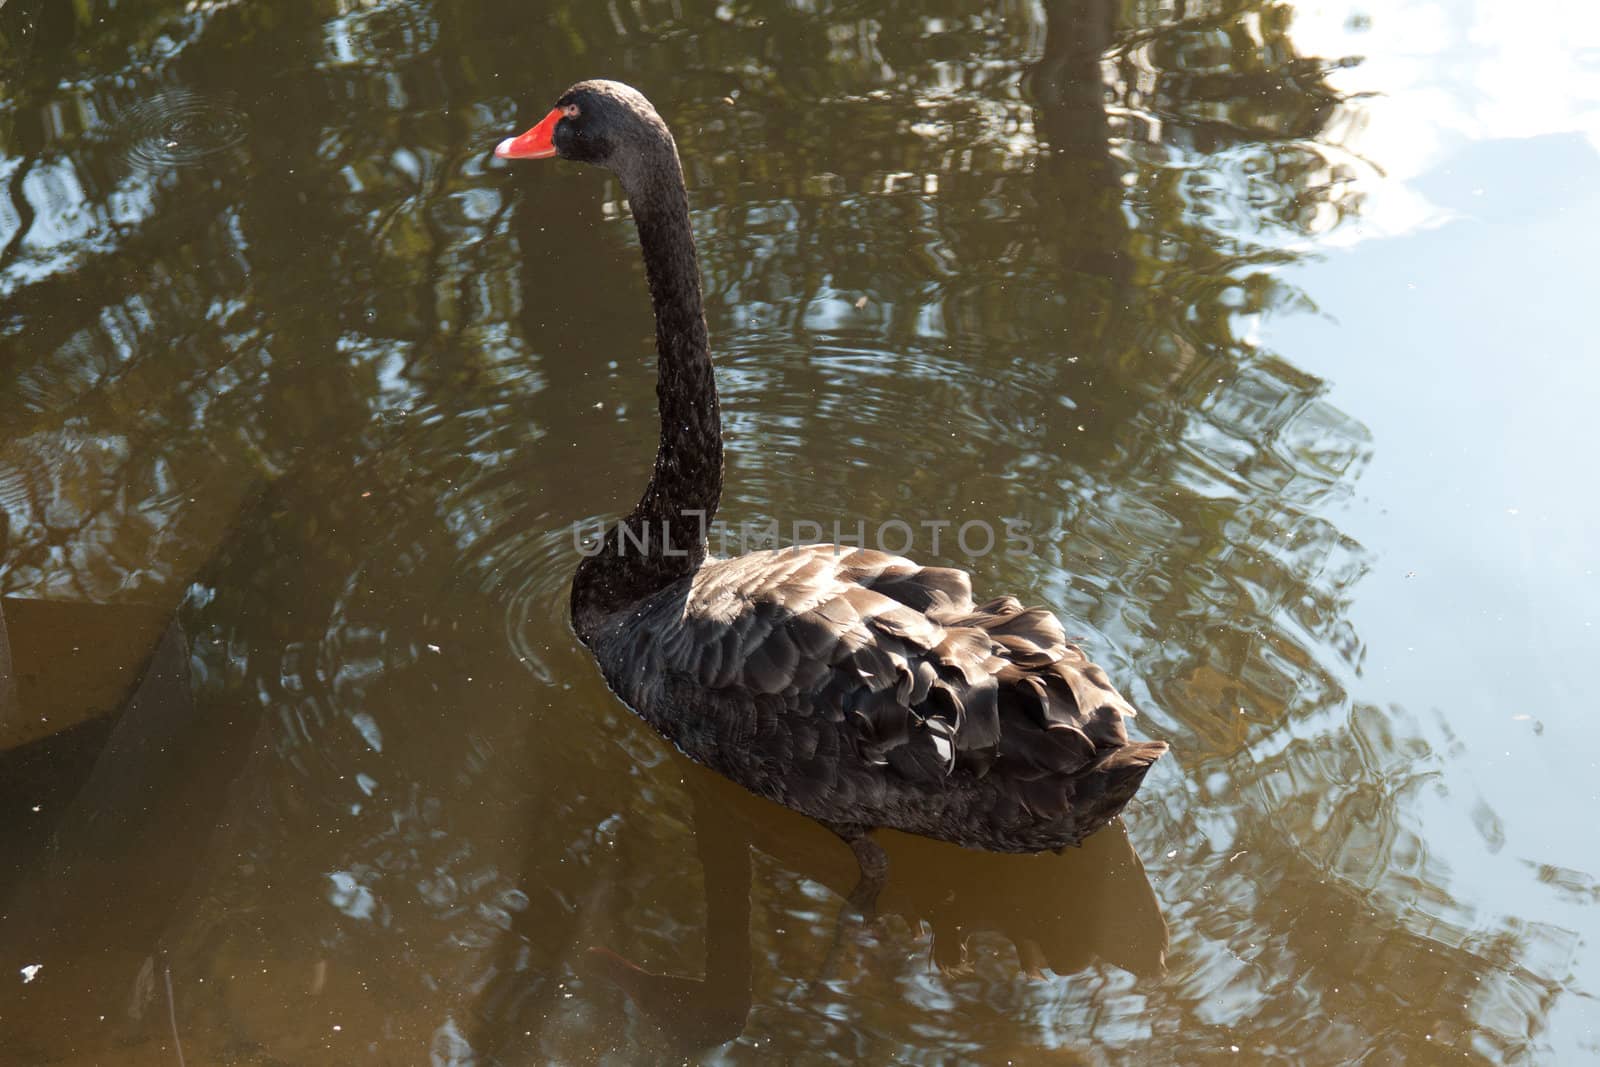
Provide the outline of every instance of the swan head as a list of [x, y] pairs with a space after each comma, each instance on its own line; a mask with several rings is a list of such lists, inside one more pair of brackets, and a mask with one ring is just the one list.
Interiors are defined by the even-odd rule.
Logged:
[[664, 121], [645, 97], [634, 88], [616, 81], [592, 80], [574, 84], [556, 102], [554, 107], [539, 123], [521, 135], [501, 141], [494, 154], [501, 159], [561, 158], [600, 165], [621, 173], [663, 147], [676, 151]]

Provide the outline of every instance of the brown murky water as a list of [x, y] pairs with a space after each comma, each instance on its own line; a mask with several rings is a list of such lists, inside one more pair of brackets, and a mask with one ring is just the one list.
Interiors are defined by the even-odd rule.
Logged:
[[[1600, 18], [1579, 2], [1328, 2], [549, 3], [10, 0], [0, 18], [0, 1063], [172, 1063], [266, 1064], [759, 1062], [1576, 1063], [1600, 1055], [1595, 579], [1593, 236], [1600, 230]], [[604, 174], [560, 163], [502, 166], [488, 154], [578, 77], [633, 81], [674, 124], [689, 176], [729, 436], [727, 522], [911, 523], [917, 554], [1057, 609], [1143, 710], [1140, 729], [1173, 745], [1121, 822], [1065, 857], [992, 857], [896, 838], [881, 922], [831, 943], [852, 860], [828, 835], [691, 767], [611, 698], [564, 622], [575, 531], [632, 503], [654, 440], [649, 311], [627, 208]], [[919, 523], [1013, 519], [1032, 532], [1031, 553], [970, 552]]]

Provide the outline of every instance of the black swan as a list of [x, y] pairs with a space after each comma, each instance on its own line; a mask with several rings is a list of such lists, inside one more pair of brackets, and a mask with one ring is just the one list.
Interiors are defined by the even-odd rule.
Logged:
[[1006, 596], [975, 606], [967, 573], [870, 550], [811, 544], [719, 559], [708, 556], [705, 528], [718, 506], [722, 484], [721, 424], [687, 197], [674, 139], [652, 105], [629, 85], [595, 79], [572, 86], [538, 125], [494, 149], [504, 159], [561, 157], [606, 166], [619, 177], [637, 226], [656, 322], [660, 440], [651, 478], [638, 503], [579, 564], [572, 587], [571, 616], [577, 636], [591, 650], [613, 692], [686, 755], [762, 796], [817, 820], [851, 845], [861, 871], [851, 902], [868, 913], [887, 874], [887, 858], [868, 835], [882, 826], [988, 851], [1035, 852], [1078, 843], [1113, 818], [1130, 800], [1166, 743], [1129, 741], [1124, 721], [1136, 712], [1065, 634], [1053, 614]]

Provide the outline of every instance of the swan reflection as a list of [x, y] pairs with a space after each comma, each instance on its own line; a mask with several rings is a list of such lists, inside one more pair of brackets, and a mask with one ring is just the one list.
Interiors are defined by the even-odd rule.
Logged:
[[[829, 832], [803, 816], [770, 804], [682, 757], [672, 757], [691, 802], [695, 861], [703, 882], [701, 914], [671, 916], [676, 943], [702, 946], [693, 960], [651, 958], [629, 925], [640, 903], [631, 887], [648, 884], [661, 864], [659, 829], [647, 818], [623, 818], [608, 831], [616, 852], [602, 876], [610, 888], [592, 899], [578, 926], [596, 941], [579, 951], [578, 975], [617, 987], [663, 1047], [682, 1052], [721, 1044], [742, 1034], [752, 1010], [755, 973], [770, 974], [781, 997], [818, 1013], [830, 996], [830, 942], [839, 935], [833, 910], [856, 883], [856, 863]], [[912, 948], [925, 981], [970, 974], [980, 953], [998, 953], [999, 967], [1013, 976], [1049, 982], [1106, 964], [1141, 980], [1164, 976], [1168, 933], [1159, 903], [1120, 820], [1075, 847], [1033, 857], [978, 852], [910, 835], [883, 834], [891, 871], [870, 926], [846, 933], [843, 950], [852, 972], [888, 971], [903, 964], [901, 949]], [[513, 1008], [510, 977], [485, 989], [469, 1044], [483, 1052], [516, 1045], [526, 1020]], [[507, 933], [508, 945], [535, 934], [524, 916]]]

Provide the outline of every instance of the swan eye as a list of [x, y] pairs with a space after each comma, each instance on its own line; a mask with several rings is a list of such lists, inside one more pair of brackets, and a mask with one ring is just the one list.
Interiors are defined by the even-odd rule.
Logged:
[[565, 105], [561, 106], [560, 110], [563, 116], [570, 119], [576, 119], [580, 113], [579, 107], [574, 103], [570, 103]]

